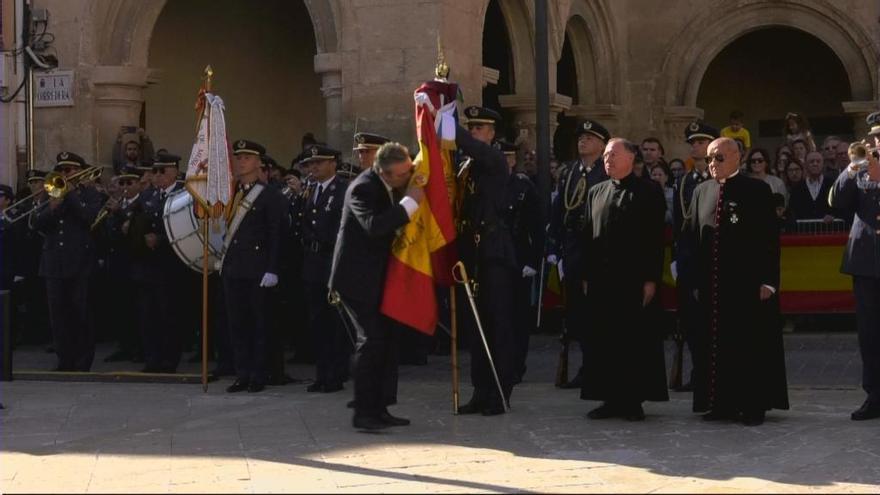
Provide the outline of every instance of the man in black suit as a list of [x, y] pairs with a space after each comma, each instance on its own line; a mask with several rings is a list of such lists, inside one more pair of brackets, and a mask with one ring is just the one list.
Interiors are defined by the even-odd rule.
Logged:
[[617, 137], [608, 142], [603, 156], [605, 169], [610, 178], [590, 189], [587, 197], [588, 209], [582, 244], [589, 255], [584, 258], [580, 277], [588, 308], [590, 323], [584, 334], [585, 349], [581, 396], [585, 400], [600, 400], [604, 403], [587, 414], [589, 419], [602, 419], [619, 416], [631, 421], [642, 421], [644, 417], [642, 401], [668, 401], [662, 335], [656, 331], [648, 317], [662, 276], [664, 249], [664, 231], [665, 199], [658, 185], [635, 175], [634, 164], [638, 149], [637, 145]]
[[309, 329], [316, 359], [316, 381], [307, 387], [308, 392], [332, 393], [343, 389], [343, 382], [347, 380], [349, 373], [349, 362], [354, 336], [348, 334], [337, 312], [328, 302], [328, 281], [330, 276], [334, 247], [339, 229], [344, 197], [349, 182], [337, 175], [339, 151], [317, 144], [306, 148], [304, 161], [314, 181], [307, 190], [307, 198], [304, 202], [301, 229], [304, 251], [302, 276], [308, 307]]
[[[58, 357], [57, 371], [89, 371], [94, 357], [95, 334], [88, 317], [88, 303], [89, 281], [95, 262], [94, 242], [91, 235], [91, 226], [103, 203], [103, 198], [93, 185], [80, 183], [61, 198], [52, 198], [44, 208], [31, 214], [30, 225], [45, 236], [40, 264], [39, 275], [45, 279], [55, 351]], [[67, 177], [82, 170], [86, 165], [85, 159], [73, 153], [63, 152], [58, 154], [55, 171]]]
[[789, 409], [782, 335], [779, 319], [778, 299], [780, 258], [779, 233], [771, 190], [765, 182], [739, 174], [740, 152], [737, 143], [730, 138], [719, 138], [709, 145], [706, 158], [712, 179], [704, 182], [695, 189], [683, 232], [695, 248], [696, 297], [702, 316], [692, 341], [703, 360], [694, 362], [694, 412], [709, 412], [702, 417], [707, 421], [740, 418], [746, 426], [763, 424], [766, 411], [772, 409]]
[[822, 220], [829, 224], [834, 218], [832, 209], [828, 201], [829, 192], [832, 186], [833, 180], [826, 177], [824, 173], [824, 164], [822, 154], [817, 151], [807, 153], [804, 179], [793, 187], [789, 202], [789, 209], [795, 220]]
[[226, 304], [229, 331], [232, 341], [237, 379], [226, 390], [231, 393], [246, 390], [253, 393], [264, 390], [267, 378], [267, 345], [270, 329], [270, 289], [278, 284], [279, 263], [284, 232], [287, 225], [287, 202], [279, 190], [259, 180], [261, 158], [266, 149], [257, 143], [247, 140], [238, 140], [233, 145], [233, 171], [237, 181], [235, 194], [227, 218], [228, 224], [220, 270]]
[[[559, 178], [559, 192], [551, 206], [549, 234], [551, 241], [549, 245], [547, 261], [552, 264], [558, 264], [565, 289], [565, 324], [567, 337], [579, 343], [583, 355], [585, 351], [583, 341], [587, 319], [584, 313], [586, 305], [581, 288], [582, 263], [590, 254], [584, 251], [583, 236], [588, 206], [586, 202], [587, 193], [594, 186], [608, 179], [602, 160], [603, 150], [610, 137], [609, 131], [599, 122], [586, 119], [578, 123], [575, 133], [579, 158], [568, 165]], [[560, 387], [568, 389], [582, 387], [582, 365], [573, 379]]]
[[[386, 402], [389, 395], [389, 380], [396, 381], [397, 348], [391, 321], [379, 313], [388, 261], [396, 230], [407, 224], [425, 195], [418, 186], [408, 186], [414, 168], [407, 148], [397, 143], [388, 143], [379, 148], [374, 166], [356, 177], [346, 192], [340, 226], [334, 251], [329, 287], [332, 294], [338, 294], [341, 307], [357, 331], [357, 343], [354, 362], [355, 411], [353, 422], [355, 428], [371, 430], [409, 424], [408, 420], [392, 416], [388, 411]], [[393, 392], [396, 397], [396, 383], [392, 383]]]
[[[841, 271], [852, 276], [854, 293], [856, 301], [856, 316], [862, 364], [862, 386], [868, 397], [860, 408], [852, 413], [851, 419], [856, 421], [880, 418], [880, 163], [876, 156], [869, 155], [864, 164], [852, 164], [843, 171], [834, 184], [829, 199], [830, 205], [849, 215], [854, 214], [853, 222], [843, 260]], [[874, 146], [880, 146], [880, 111], [870, 114], [868, 119]]]

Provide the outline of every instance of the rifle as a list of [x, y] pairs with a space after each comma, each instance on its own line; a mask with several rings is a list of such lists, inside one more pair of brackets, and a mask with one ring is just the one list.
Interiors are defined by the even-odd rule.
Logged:
[[673, 333], [673, 339], [676, 344], [676, 348], [671, 369], [670, 370], [668, 386], [669, 388], [674, 390], [682, 387], [683, 354], [685, 341], [679, 329]]
[[562, 345], [560, 352], [556, 373], [555, 386], [557, 387], [561, 387], [569, 382], [568, 375], [568, 368], [570, 340], [568, 337], [567, 329], [564, 327], [559, 339]]

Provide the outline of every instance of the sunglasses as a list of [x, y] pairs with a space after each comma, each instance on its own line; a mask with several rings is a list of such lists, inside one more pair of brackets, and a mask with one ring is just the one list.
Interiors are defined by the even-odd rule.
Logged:
[[715, 155], [710, 155], [705, 157], [704, 159], [706, 164], [710, 164], [713, 160], [719, 162], [717, 163], [722, 163], [726, 160], [725, 159], [724, 155], [720, 153], [716, 153]]
[[762, 158], [756, 158], [758, 157], [750, 159], [750, 163], [764, 163], [766, 159]]

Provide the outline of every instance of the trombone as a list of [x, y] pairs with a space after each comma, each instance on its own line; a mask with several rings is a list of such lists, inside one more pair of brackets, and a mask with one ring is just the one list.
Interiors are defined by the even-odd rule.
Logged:
[[[103, 172], [103, 168], [98, 166], [91, 166], [67, 177], [57, 172], [50, 172], [44, 179], [43, 191], [34, 192], [10, 205], [2, 211], [3, 218], [10, 223], [15, 223], [44, 207], [49, 201], [37, 201], [37, 198], [45, 193], [52, 199], [61, 199], [71, 190], [79, 184], [96, 180]], [[26, 208], [26, 204], [32, 200], [33, 204]]]

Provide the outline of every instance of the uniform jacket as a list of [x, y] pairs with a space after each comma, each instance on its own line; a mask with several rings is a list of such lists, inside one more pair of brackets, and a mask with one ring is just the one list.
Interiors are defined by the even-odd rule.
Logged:
[[260, 280], [265, 273], [280, 274], [280, 259], [284, 233], [288, 226], [288, 204], [283, 194], [274, 187], [266, 186], [254, 202], [253, 206], [245, 215], [229, 244], [224, 257], [221, 275], [225, 278], [236, 279], [249, 279]]
[[537, 270], [540, 266], [544, 244], [544, 230], [540, 213], [540, 206], [536, 189], [533, 183], [525, 174], [516, 173], [511, 175], [508, 184], [508, 203], [506, 215], [506, 222], [510, 226], [515, 247], [517, 262], [519, 268], [527, 266]]
[[676, 262], [678, 275], [677, 284], [682, 286], [691, 287], [695, 285], [696, 250], [691, 237], [681, 235], [682, 229], [688, 215], [695, 189], [701, 184], [710, 178], [708, 171], [703, 174], [694, 170], [681, 177], [675, 185], [673, 196], [673, 225], [674, 251], [673, 258]]
[[[174, 252], [169, 242], [164, 225], [164, 208], [171, 195], [183, 189], [182, 185], [176, 184], [169, 195], [162, 199], [160, 190], [154, 190], [143, 197], [139, 197], [139, 207], [134, 210], [128, 236], [131, 248], [131, 276], [134, 281], [146, 283], [168, 283], [175, 279], [175, 275], [180, 274], [185, 267]], [[144, 238], [145, 234], [155, 234], [159, 240], [155, 249], [148, 248]]]
[[336, 176], [317, 199], [317, 204], [314, 200], [317, 189], [318, 183], [312, 184], [309, 188], [308, 197], [302, 206], [303, 211], [301, 228], [304, 254], [303, 259], [303, 279], [309, 283], [326, 285], [329, 278], [333, 258], [334, 246], [337, 238], [348, 181]]
[[90, 186], [79, 186], [66, 194], [60, 206], [52, 211], [48, 206], [33, 214], [29, 220], [33, 228], [44, 234], [43, 251], [40, 262], [39, 275], [45, 278], [70, 278], [91, 273], [95, 259], [95, 247], [91, 232], [91, 226], [103, 203], [103, 195]]
[[831, 206], [846, 215], [854, 215], [853, 221], [846, 248], [844, 252], [841, 272], [855, 276], [880, 278], [880, 191], [879, 184], [868, 180], [867, 171], [862, 171], [851, 178], [845, 170], [837, 179], [830, 192], [829, 201]]
[[338, 236], [335, 246], [329, 284], [329, 289], [337, 291], [345, 298], [363, 302], [378, 307], [384, 287], [387, 265], [396, 230], [410, 222], [404, 206], [394, 203], [384, 183], [373, 170], [367, 170], [356, 177], [346, 192]]

